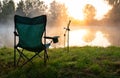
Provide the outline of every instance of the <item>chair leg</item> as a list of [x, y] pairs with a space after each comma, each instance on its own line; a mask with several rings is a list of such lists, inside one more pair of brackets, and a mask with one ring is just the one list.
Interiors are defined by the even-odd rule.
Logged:
[[30, 59], [28, 58], [26, 58], [26, 57], [22, 55], [24, 55], [22, 52], [18, 51], [19, 53], [19, 57], [17, 62], [17, 66], [18, 66], [21, 59], [23, 59], [25, 62], [25, 58], [27, 59]]
[[47, 50], [46, 48], [44, 51], [44, 61], [45, 67], [47, 62], [48, 57]]
[[[35, 55], [26, 61], [21, 67], [22, 67], [29, 62], [36, 56], [39, 54], [35, 54]], [[33, 63], [32, 62], [32, 64], [33, 64]]]
[[24, 61], [25, 59], [25, 58], [31, 62], [33, 64], [32, 60], [30, 60], [27, 56], [23, 54], [23, 49], [21, 52], [18, 48], [17, 50], [20, 56], [19, 57], [18, 62], [17, 60], [17, 64], [18, 66], [21, 59], [21, 57]]
[[14, 67], [16, 67], [16, 48], [14, 46]]
[[[22, 51], [17, 48], [16, 48], [19, 54], [19, 57], [17, 61], [17, 66], [18, 66], [21, 59], [25, 60], [26, 59], [28, 60], [24, 62], [20, 67], [22, 67], [29, 62], [31, 62], [33, 65], [32, 59], [38, 55], [41, 59], [41, 55], [40, 57], [39, 52], [37, 52], [33, 55], [35, 56], [33, 56], [30, 58], [29, 58], [24, 54], [23, 53], [23, 49]], [[48, 58], [47, 49], [45, 49], [44, 52], [44, 63], [46, 67], [46, 63]]]
[[17, 62], [17, 66], [18, 66], [22, 56], [20, 53], [20, 55]]
[[39, 56], [38, 57], [42, 58], [39, 54], [39, 52], [35, 53]]

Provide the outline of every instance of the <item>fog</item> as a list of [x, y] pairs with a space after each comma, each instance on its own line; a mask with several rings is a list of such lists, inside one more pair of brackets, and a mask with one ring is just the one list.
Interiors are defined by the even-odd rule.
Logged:
[[13, 32], [14, 26], [13, 25], [15, 24], [12, 23], [8, 23], [10, 24], [0, 24], [0, 47], [7, 46], [8, 47], [12, 47], [13, 45]]
[[96, 46], [101, 46], [105, 47], [110, 46], [120, 46], [120, 35], [119, 37], [120, 30], [119, 32], [120, 26], [79, 26], [77, 27], [72, 27], [70, 28], [74, 30], [72, 31], [77, 31], [75, 30], [79, 31], [79, 34], [76, 34], [76, 38], [81, 35], [80, 33], [80, 29], [82, 31], [83, 29], [85, 33], [82, 37], [82, 41], [84, 42], [83, 45]]
[[[69, 44], [71, 46], [98, 46], [102, 47], [115, 46], [120, 46], [120, 34], [119, 36], [120, 30], [119, 32], [120, 26], [106, 26], [108, 25], [104, 26], [71, 26], [70, 24]], [[50, 29], [48, 24], [47, 28], [48, 26], [47, 31], [47, 35], [51, 36], [58, 35], [60, 36], [59, 41], [59, 43], [55, 45], [57, 46], [64, 47], [62, 46], [67, 45], [67, 32], [65, 37], [64, 35], [66, 30], [63, 28], [67, 26], [67, 22], [66, 25], [62, 26], [60, 26], [58, 27], [57, 25], [53, 27], [50, 27]], [[65, 40], [65, 44], [64, 42]]]
[[[70, 24], [70, 35], [69, 40], [70, 46], [97, 46], [107, 47], [108, 46], [120, 46], [120, 34], [119, 36], [120, 30], [119, 31], [120, 27], [120, 26], [71, 26]], [[14, 22], [12, 21], [11, 23], [5, 24], [0, 24], [0, 47], [6, 46], [7, 47], [13, 47], [14, 37], [13, 31], [14, 29]], [[67, 25], [67, 22], [66, 25], [62, 26], [49, 26], [49, 24], [47, 24], [47, 36], [60, 36], [59, 41], [60, 42], [51, 46], [54, 47], [63, 47], [67, 42], [67, 40], [65, 38], [67, 38], [67, 34], [66, 37], [64, 37], [65, 31], [64, 27], [68, 26]], [[65, 44], [64, 42], [65, 40]]]

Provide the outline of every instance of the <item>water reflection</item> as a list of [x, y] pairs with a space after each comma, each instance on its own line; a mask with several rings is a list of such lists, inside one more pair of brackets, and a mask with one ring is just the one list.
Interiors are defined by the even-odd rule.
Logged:
[[105, 36], [104, 33], [100, 32], [102, 31], [97, 31], [95, 35], [95, 36], [94, 40], [89, 43], [89, 45], [94, 46], [99, 46], [106, 47], [111, 45], [111, 44]]
[[[120, 30], [119, 32], [120, 26], [78, 26], [78, 28], [74, 26], [70, 26], [71, 31], [70, 32], [70, 36], [69, 40], [70, 38], [69, 44], [70, 42], [70, 46], [87, 46], [85, 45], [94, 46], [99, 46], [106, 47], [111, 45], [116, 46], [120, 46], [120, 34], [119, 36]], [[9, 27], [8, 25], [6, 26], [1, 26], [0, 29], [0, 47], [6, 46], [10, 46], [13, 47], [13, 40], [14, 42], [13, 37], [14, 36], [13, 33], [14, 26], [13, 24], [9, 24]], [[50, 28], [48, 26], [47, 30], [47, 34], [48, 36], [52, 36], [59, 35], [60, 36], [59, 41], [59, 43], [54, 45], [57, 46], [64, 46], [64, 35], [63, 37], [64, 31], [63, 27], [58, 27], [60, 28], [56, 27]], [[67, 43], [67, 40], [66, 41]]]
[[89, 30], [87, 29], [81, 29], [79, 30], [75, 30], [70, 32], [70, 46], [99, 46], [106, 47], [111, 45], [111, 44], [104, 35], [105, 34], [100, 31], [96, 31], [96, 33], [91, 34]]

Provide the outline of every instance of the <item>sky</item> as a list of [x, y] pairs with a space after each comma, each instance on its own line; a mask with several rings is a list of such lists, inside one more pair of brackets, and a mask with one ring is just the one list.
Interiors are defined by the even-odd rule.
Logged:
[[107, 4], [108, 3], [103, 0], [70, 0], [72, 1], [68, 0], [57, 0], [64, 3], [65, 3], [68, 8], [69, 14], [74, 17], [78, 19], [82, 19], [81, 20], [84, 18], [83, 15], [84, 17], [83, 12], [83, 8], [84, 8], [86, 4], [90, 4], [94, 6], [97, 12], [95, 18], [99, 20], [103, 18], [106, 13], [108, 13], [108, 12], [111, 8], [111, 6]]
[[[55, 0], [58, 2], [63, 3], [67, 6], [68, 10], [68, 14], [73, 17], [77, 19], [82, 20], [84, 19], [83, 9], [86, 4], [90, 4], [94, 6], [96, 10], [96, 14], [95, 18], [99, 20], [103, 18], [105, 14], [107, 14], [112, 7], [106, 2], [103, 0]], [[54, 0], [40, 0], [43, 1], [48, 5]], [[21, 0], [14, 0], [15, 3], [17, 3]]]

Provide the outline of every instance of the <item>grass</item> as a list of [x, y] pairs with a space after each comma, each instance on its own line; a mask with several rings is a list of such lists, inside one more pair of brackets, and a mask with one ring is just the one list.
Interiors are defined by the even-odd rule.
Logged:
[[[120, 47], [115, 47], [113, 46], [105, 48], [101, 47], [93, 47], [88, 46], [84, 47], [70, 47], [70, 52], [69, 52], [64, 51], [67, 49], [63, 48], [59, 48], [49, 49], [48, 53], [49, 57], [49, 59], [47, 63], [47, 66], [44, 66], [43, 61], [43, 59], [39, 58], [35, 58], [33, 62], [35, 63], [33, 64], [29, 63], [22, 68], [18, 67], [19, 68], [14, 69], [13, 64], [13, 49], [8, 48], [4, 47], [0, 49], [0, 78], [120, 78]], [[43, 56], [43, 53], [41, 53], [41, 56]], [[31, 56], [31, 53], [28, 55]]]

